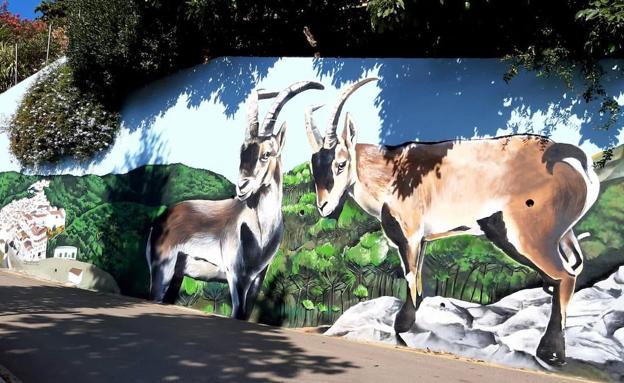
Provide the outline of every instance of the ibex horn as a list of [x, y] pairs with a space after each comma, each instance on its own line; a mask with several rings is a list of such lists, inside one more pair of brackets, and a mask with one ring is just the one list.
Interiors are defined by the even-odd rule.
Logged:
[[292, 98], [296, 95], [306, 90], [313, 89], [321, 90], [325, 88], [323, 85], [317, 82], [309, 81], [301, 81], [303, 82], [298, 82], [291, 85], [279, 93], [276, 99], [270, 109], [267, 113], [263, 121], [262, 126], [259, 131], [259, 136], [267, 136], [272, 134], [277, 117], [283, 106]]
[[311, 106], [306, 109], [305, 116], [305, 124], [308, 140], [312, 148], [313, 152], [318, 152], [321, 148], [323, 144], [323, 138], [316, 125], [312, 116], [313, 112], [324, 106], [325, 105], [317, 105], [315, 106]]
[[258, 101], [260, 100], [272, 98], [276, 97], [280, 93], [276, 92], [261, 92], [265, 89], [258, 89], [253, 91], [252, 92], [247, 107], [247, 114], [248, 124], [246, 134], [247, 139], [257, 136], [258, 132], [259, 125], [258, 116]]
[[344, 105], [349, 96], [362, 86], [370, 82], [380, 80], [375, 77], [371, 77], [359, 81], [353, 84], [343, 91], [334, 108], [330, 116], [330, 122], [328, 127], [326, 133], [323, 144], [325, 148], [332, 148], [336, 144], [337, 140], [337, 136], [336, 132], [341, 112]]

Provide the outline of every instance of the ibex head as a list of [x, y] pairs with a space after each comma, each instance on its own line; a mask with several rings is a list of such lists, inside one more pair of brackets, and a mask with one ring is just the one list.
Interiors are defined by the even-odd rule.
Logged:
[[350, 95], [366, 83], [377, 80], [377, 78], [367, 78], [352, 85], [343, 91], [332, 112], [326, 133], [324, 138], [316, 127], [312, 118], [312, 113], [321, 106], [310, 107], [306, 113], [306, 127], [308, 139], [313, 151], [311, 162], [312, 173], [315, 185], [317, 198], [317, 207], [321, 216], [328, 216], [338, 208], [344, 200], [345, 193], [353, 184], [355, 180], [355, 151], [356, 135], [354, 123], [347, 112], [343, 133], [339, 138], [336, 132], [338, 123], [343, 106]]
[[[281, 153], [285, 143], [286, 123], [284, 122], [277, 133], [273, 134], [274, 127], [279, 113], [285, 104], [297, 94], [310, 89], [324, 89], [323, 85], [317, 82], [306, 81], [293, 84], [279, 93], [271, 92], [253, 91], [248, 107], [248, 125], [244, 142], [241, 147], [239, 173], [239, 181], [236, 188], [238, 200], [245, 200], [255, 193], [261, 188], [270, 184], [272, 179], [276, 176], [275, 172], [280, 170]], [[260, 126], [258, 119], [258, 100], [277, 97]]]

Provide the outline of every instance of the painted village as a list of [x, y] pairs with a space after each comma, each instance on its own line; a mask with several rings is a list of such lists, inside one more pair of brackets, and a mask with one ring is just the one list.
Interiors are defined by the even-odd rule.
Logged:
[[[47, 180], [41, 180], [32, 184], [27, 191], [27, 197], [14, 200], [0, 210], [0, 258], [2, 267], [8, 269], [73, 286], [89, 288], [89, 281], [94, 273], [106, 273], [100, 270], [93, 270], [96, 266], [77, 261], [78, 248], [71, 246], [58, 246], [53, 249], [51, 258], [46, 259], [49, 239], [64, 231], [66, 222], [66, 213], [64, 208], [51, 205], [45, 194], [45, 190], [51, 182]], [[116, 285], [110, 290], [116, 293]], [[91, 277], [85, 278], [85, 273]]]
[[[51, 206], [44, 193], [44, 188], [50, 185], [48, 180], [40, 180], [28, 188], [29, 197], [15, 200], [0, 210], [0, 243], [6, 243], [15, 250], [17, 260], [21, 262], [37, 262], [46, 258], [47, 245], [48, 237], [63, 230], [65, 223], [65, 209]], [[75, 260], [76, 253], [55, 253], [55, 257], [70, 257]]]

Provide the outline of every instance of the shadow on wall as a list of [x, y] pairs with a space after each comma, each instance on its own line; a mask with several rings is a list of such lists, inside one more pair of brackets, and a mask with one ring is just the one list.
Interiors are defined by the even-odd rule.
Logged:
[[[198, 109], [203, 102], [219, 103], [224, 107], [226, 116], [231, 119], [259, 81], [266, 77], [279, 58], [261, 58], [225, 57], [216, 59], [208, 65], [201, 65], [181, 71], [176, 74], [150, 84], [129, 97], [122, 112], [124, 128], [117, 137], [114, 145], [87, 161], [64, 160], [57, 164], [47, 164], [35, 170], [39, 174], [78, 173], [90, 173], [89, 168], [97, 169], [99, 165], [110, 170], [114, 173], [124, 172], [146, 164], [156, 164], [165, 163], [170, 153], [170, 149], [166, 137], [151, 128], [159, 117], [163, 116], [180, 101], [184, 100], [187, 109]], [[122, 160], [110, 155], [119, 144], [125, 142], [139, 142], [138, 147], [128, 147]], [[210, 121], [200, 121], [208, 125]]]
[[[124, 126], [113, 149], [86, 163], [67, 162], [37, 171], [43, 174], [74, 172], [84, 174], [98, 169], [118, 173], [146, 164], [162, 163], [180, 157], [179, 144], [173, 144], [171, 131], [177, 125], [194, 123], [182, 135], [204, 137], [200, 127], [220, 132], [230, 146], [235, 135], [222, 131], [238, 125], [218, 126], [211, 119], [223, 109], [226, 118], [233, 119], [250, 93], [262, 81], [289, 77], [296, 81], [310, 76], [310, 69], [322, 82], [330, 82], [334, 87], [341, 88], [371, 73], [377, 73], [380, 79], [374, 100], [347, 103], [344, 110], [351, 112], [362, 130], [377, 132], [381, 143], [393, 145], [412, 140], [434, 141], [464, 137], [531, 132], [552, 135], [555, 140], [575, 143], [589, 140], [600, 148], [618, 143], [622, 122], [608, 131], [600, 130], [608, 118], [600, 113], [601, 100], [585, 104], [581, 95], [583, 88], [581, 78], [576, 81], [577, 89], [571, 91], [557, 78], [538, 78], [534, 72], [522, 72], [508, 84], [503, 81], [506, 64], [494, 59], [323, 59], [223, 57], [206, 64], [187, 69], [149, 85], [129, 98], [122, 113]], [[608, 95], [624, 100], [624, 91], [621, 61], [604, 61], [605, 85]], [[302, 118], [302, 108], [288, 115], [291, 120]], [[308, 103], [318, 103], [320, 94], [309, 94]], [[177, 105], [198, 114], [178, 114]], [[219, 108], [200, 108], [203, 102]], [[365, 126], [376, 123], [377, 113], [381, 126]], [[169, 130], [153, 129], [156, 123]], [[304, 105], [305, 95], [298, 99]], [[204, 166], [198, 161], [195, 166]]]
[[[170, 151], [167, 141], [151, 127], [159, 117], [163, 117], [167, 111], [175, 106], [179, 101], [184, 100], [188, 109], [198, 109], [203, 102], [220, 103], [225, 109], [226, 116], [231, 119], [259, 81], [264, 78], [279, 59], [275, 58], [260, 58], [252, 59], [240, 57], [224, 57], [213, 60], [209, 65], [201, 65], [185, 70], [149, 85], [149, 87], [138, 91], [130, 97], [123, 111], [124, 126], [128, 131], [122, 134], [140, 134], [140, 147], [126, 152], [123, 163], [115, 164], [114, 172], [120, 172], [146, 164], [154, 164], [165, 163]], [[210, 121], [201, 122], [209, 125]]]
[[[164, 163], [169, 153], [166, 140], [163, 139], [162, 134], [146, 128], [136, 131], [139, 136], [139, 146], [127, 151], [119, 162], [110, 165], [111, 173], [125, 173], [140, 166], [147, 164], [159, 164]], [[108, 164], [111, 160], [110, 156], [116, 145], [111, 145], [109, 148], [96, 154], [90, 159], [81, 161], [70, 158], [64, 159], [57, 163], [47, 163], [34, 168], [22, 167], [19, 171], [24, 174], [34, 174], [47, 176], [51, 176], [61, 174], [90, 174], [97, 173], [97, 167], [101, 164]], [[122, 131], [116, 138], [116, 142], [123, 141], [125, 132]]]
[[[213, 60], [207, 65], [200, 65], [180, 72], [164, 79], [144, 90], [140, 90], [130, 98], [131, 103], [126, 104], [124, 116], [126, 127], [131, 131], [151, 126], [157, 117], [163, 116], [166, 111], [174, 106], [181, 97], [186, 97], [186, 107], [190, 109], [199, 107], [202, 102], [220, 103], [224, 106], [227, 117], [231, 119], [259, 81], [266, 77], [269, 71], [280, 58], [270, 58], [224, 57]], [[149, 97], [152, 93], [160, 96], [158, 100]]]
[[[66, 231], [58, 236], [50, 239], [49, 244], [50, 251], [57, 246], [70, 245], [78, 248], [80, 261], [93, 265], [109, 273], [115, 280], [122, 294], [140, 297], [146, 297], [149, 284], [149, 277], [144, 252], [145, 244], [151, 223], [160, 208], [132, 202], [117, 202], [111, 201], [102, 204], [90, 210], [71, 222]], [[40, 270], [41, 265], [35, 267]]]
[[146, 297], [149, 284], [148, 269], [145, 256], [145, 246], [153, 220], [167, 207], [187, 199], [225, 199], [234, 195], [234, 186], [223, 177], [205, 170], [198, 170], [179, 164], [167, 165], [148, 165], [139, 167], [125, 174], [99, 176], [89, 175], [81, 177], [66, 175], [52, 177], [50, 185], [46, 190], [46, 195], [52, 205], [65, 208], [66, 214], [65, 230], [49, 239], [48, 246], [48, 256], [52, 256], [54, 247], [65, 245], [74, 246], [79, 249], [79, 260], [91, 263], [110, 273], [117, 281], [123, 294]]
[[[366, 71], [378, 71], [380, 92], [375, 100], [382, 123], [379, 132], [380, 141], [385, 144], [395, 145], [409, 140], [434, 141], [459, 137], [469, 138], [477, 135], [495, 135], [499, 129], [508, 129], [508, 133], [540, 133], [550, 135], [557, 125], [572, 125], [584, 122], [580, 127], [581, 141], [588, 139], [600, 147], [617, 144], [618, 129], [614, 127], [607, 131], [599, 129], [608, 121], [600, 112], [601, 100], [584, 103], [582, 96], [583, 87], [580, 76], [575, 83], [576, 89], [569, 90], [560, 79], [552, 78], [538, 78], [534, 72], [523, 72], [507, 84], [503, 79], [506, 68], [505, 63], [490, 59], [437, 59], [417, 60], [395, 59], [374, 60], [368, 59], [315, 59], [313, 64], [318, 76], [330, 76], [333, 86], [340, 87], [360, 79]], [[606, 74], [604, 83], [609, 96], [622, 97], [622, 73], [612, 61], [604, 61], [603, 66]], [[514, 116], [529, 118], [531, 123], [514, 122]]]
[[[203, 65], [190, 68], [151, 84], [130, 97], [123, 110], [124, 129], [117, 141], [134, 143], [139, 148], [126, 148], [124, 159], [108, 166], [114, 172], [121, 172], [149, 163], [161, 163], [180, 155], [172, 146], [170, 132], [153, 128], [155, 124], [174, 129], [178, 123], [183, 131], [191, 122], [194, 128], [180, 134], [204, 136], [200, 126], [213, 131], [232, 128], [217, 126], [210, 118], [222, 110], [227, 119], [233, 119], [250, 93], [262, 81], [295, 76], [294, 81], [308, 77], [310, 68], [322, 82], [341, 88], [372, 73], [377, 73], [381, 80], [375, 85], [380, 89], [373, 101], [347, 104], [344, 110], [353, 112], [356, 123], [364, 108], [376, 108], [373, 115], [378, 114], [381, 126], [368, 126], [362, 121], [362, 129], [377, 131], [380, 143], [395, 145], [411, 140], [434, 141], [464, 137], [517, 133], [539, 133], [553, 136], [556, 141], [579, 142], [589, 140], [599, 147], [616, 146], [621, 123], [607, 131], [598, 129], [608, 121], [600, 112], [600, 100], [586, 104], [580, 94], [584, 90], [580, 76], [576, 82], [577, 89], [571, 91], [557, 78], [538, 78], [535, 72], [522, 72], [508, 84], [503, 79], [507, 64], [494, 59], [395, 59], [275, 58], [221, 57]], [[624, 98], [621, 73], [615, 61], [605, 61], [605, 88], [610, 96]], [[197, 115], [181, 114], [177, 107], [191, 111], [197, 111]], [[318, 102], [318, 95], [308, 95], [310, 103]], [[301, 118], [303, 109], [288, 118]], [[224, 131], [223, 135], [231, 139], [232, 135]], [[203, 103], [213, 108], [200, 108]]]
[[158, 133], [151, 129], [143, 128], [138, 131], [140, 135], [139, 142], [140, 142], [139, 147], [131, 151], [127, 151], [124, 155], [123, 163], [117, 164], [115, 169], [115, 173], [122, 172], [128, 169], [134, 169], [147, 164], [158, 164], [165, 163], [170, 150], [162, 136], [162, 132]]
[[100, 296], [84, 291], [50, 286], [0, 286], [0, 301], [7, 304], [0, 306], [0, 330], [3, 340], [0, 347], [4, 365], [24, 381], [73, 381], [78, 377], [91, 382], [108, 382], [115, 380], [138, 382], [181, 381], [204, 382], [274, 382], [288, 380], [310, 373], [328, 376], [336, 376], [358, 367], [349, 362], [321, 355], [313, 355], [296, 345], [277, 328], [265, 327], [219, 317], [186, 314], [156, 306], [154, 312], [142, 305], [142, 313], [133, 310], [140, 302], [108, 295]]

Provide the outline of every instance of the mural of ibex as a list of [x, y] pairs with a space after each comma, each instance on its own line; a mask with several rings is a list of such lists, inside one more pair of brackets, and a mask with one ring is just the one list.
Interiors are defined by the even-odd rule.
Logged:
[[[158, 302], [174, 302], [184, 276], [206, 281], [218, 280], [228, 282], [233, 307], [232, 316], [239, 319], [248, 319], [261, 286], [268, 266], [276, 253], [283, 235], [281, 154], [285, 142], [286, 122], [275, 135], [273, 132], [277, 117], [284, 105], [294, 96], [309, 89], [323, 89], [322, 84], [306, 81], [293, 84], [279, 93], [253, 92], [248, 107], [248, 123], [245, 139], [240, 150], [239, 180], [236, 188], [237, 196], [232, 199], [218, 201], [200, 200], [185, 201], [168, 208], [154, 223], [149, 236], [146, 254], [151, 276], [150, 298]], [[277, 97], [260, 127], [258, 120], [258, 100]]]
[[346, 100], [357, 88], [376, 79], [369, 78], [353, 84], [342, 93], [331, 115], [325, 137], [318, 131], [312, 119], [313, 106], [306, 112], [306, 127], [309, 141], [313, 149], [311, 164], [319, 212], [323, 217], [340, 210], [347, 193], [367, 212], [379, 220], [389, 241], [398, 248], [409, 289], [408, 298], [394, 320], [396, 334], [407, 331], [415, 322], [415, 308], [422, 296], [422, 268], [426, 242], [445, 237], [466, 234], [484, 236], [512, 258], [538, 271], [543, 278], [545, 290], [552, 295], [552, 308], [549, 322], [538, 346], [537, 356], [548, 364], [557, 365], [565, 363], [565, 345], [564, 332], [567, 306], [573, 294], [577, 275], [582, 271], [583, 257], [573, 227], [598, 198], [599, 182], [588, 157], [579, 147], [554, 142], [543, 136], [519, 135], [477, 140], [458, 140], [429, 143], [410, 142], [397, 146], [384, 146], [356, 143], [356, 128], [348, 113], [341, 137], [336, 134], [339, 117]]

